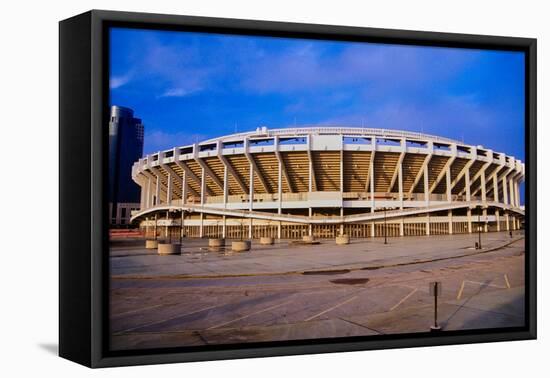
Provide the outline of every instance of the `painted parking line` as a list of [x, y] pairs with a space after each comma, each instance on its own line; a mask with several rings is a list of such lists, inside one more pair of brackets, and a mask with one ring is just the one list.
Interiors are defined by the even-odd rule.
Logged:
[[507, 274], [504, 274], [504, 277], [507, 288], [510, 289], [511, 287], [510, 282], [509, 282]]
[[510, 285], [506, 274], [505, 273], [504, 277], [506, 284], [506, 286], [497, 285], [488, 283], [484, 283], [475, 281], [467, 280], [463, 280], [459, 289], [456, 299], [459, 300], [461, 299], [464, 289], [466, 283], [468, 283], [481, 286], [487, 286], [500, 289], [510, 289]]
[[482, 286], [488, 286], [501, 289], [505, 289], [507, 287], [503, 286], [486, 283], [480, 282], [475, 281], [465, 280], [465, 282], [474, 284]]
[[258, 314], [275, 309], [284, 305], [292, 302], [292, 300], [290, 300], [270, 307], [265, 309], [254, 312], [229, 321], [212, 326], [206, 329], [209, 330], [217, 328], [236, 322], [240, 320], [245, 319]]
[[305, 320], [306, 322], [314, 319], [333, 310], [346, 304], [358, 298], [358, 295], [356, 295], [352, 297], [325, 310], [321, 312], [306, 319]]
[[393, 311], [395, 309], [409, 298], [419, 290], [416, 288], [413, 289], [413, 290], [404, 297], [397, 303], [391, 308], [390, 309], [389, 311]]
[[137, 329], [143, 328], [169, 321], [175, 319], [195, 314], [200, 312], [205, 311], [226, 305], [224, 304], [219, 304], [215, 305], [204, 308], [186, 313], [182, 314], [179, 314], [175, 316], [160, 320], [133, 327], [119, 331], [116, 332], [115, 335], [126, 333], [133, 331]]
[[168, 304], [160, 304], [143, 307], [132, 310], [130, 310], [112, 315], [110, 319], [114, 319], [123, 316], [135, 313], [164, 306], [168, 306], [173, 305], [170, 303]]

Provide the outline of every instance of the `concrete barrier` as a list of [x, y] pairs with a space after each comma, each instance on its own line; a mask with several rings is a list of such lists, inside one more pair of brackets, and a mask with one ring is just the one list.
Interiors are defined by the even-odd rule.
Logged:
[[251, 242], [249, 241], [233, 241], [231, 245], [231, 249], [236, 252], [249, 251], [251, 248]]
[[208, 246], [217, 248], [220, 247], [225, 246], [225, 239], [221, 238], [210, 238], [208, 242]]
[[270, 245], [274, 244], [274, 239], [271, 237], [261, 237], [260, 240], [260, 244], [263, 245]]
[[307, 236], [303, 236], [303, 242], [310, 243], [314, 242], [314, 237], [310, 235], [305, 235]]
[[158, 246], [158, 241], [156, 240], [146, 240], [145, 243], [145, 248], [148, 249], [156, 249]]
[[350, 243], [350, 239], [348, 235], [339, 235], [341, 236], [336, 236], [336, 244], [339, 245], [345, 245]]
[[168, 255], [181, 254], [181, 244], [169, 243], [159, 243], [158, 246], [158, 254], [161, 255]]

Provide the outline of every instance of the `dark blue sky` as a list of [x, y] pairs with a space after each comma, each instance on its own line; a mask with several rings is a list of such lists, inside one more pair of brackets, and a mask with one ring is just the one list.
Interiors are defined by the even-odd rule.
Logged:
[[124, 29], [111, 30], [111, 104], [132, 107], [145, 124], [145, 154], [237, 131], [250, 131], [261, 125], [276, 128], [298, 125], [340, 125], [413, 130], [457, 139], [469, 144], [480, 145], [524, 159], [524, 53], [460, 49], [309, 40]]

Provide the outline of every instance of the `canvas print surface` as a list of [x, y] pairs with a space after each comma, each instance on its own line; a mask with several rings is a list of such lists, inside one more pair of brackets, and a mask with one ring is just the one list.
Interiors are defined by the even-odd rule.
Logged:
[[109, 35], [110, 102], [109, 141], [109, 345], [115, 351], [361, 337], [511, 328], [525, 326], [524, 180], [525, 176], [525, 55], [521, 52], [189, 32], [111, 28]]

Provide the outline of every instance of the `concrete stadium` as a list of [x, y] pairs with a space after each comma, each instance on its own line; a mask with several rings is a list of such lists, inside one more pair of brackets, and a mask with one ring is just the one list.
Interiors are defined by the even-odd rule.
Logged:
[[229, 135], [148, 155], [136, 162], [132, 168], [132, 178], [141, 188], [140, 210], [132, 212], [132, 222], [139, 225], [149, 237], [154, 233], [166, 237], [250, 238], [269, 237], [283, 239], [299, 239], [305, 236], [316, 238], [333, 238], [341, 234], [356, 238], [388, 236], [417, 236], [517, 230], [522, 227], [524, 208], [520, 202], [520, 185], [525, 176], [525, 165], [514, 157], [480, 146], [467, 145], [452, 139], [407, 131], [365, 128], [315, 127], [272, 129], [262, 127], [254, 131]]

